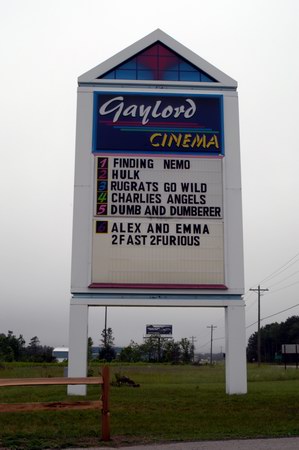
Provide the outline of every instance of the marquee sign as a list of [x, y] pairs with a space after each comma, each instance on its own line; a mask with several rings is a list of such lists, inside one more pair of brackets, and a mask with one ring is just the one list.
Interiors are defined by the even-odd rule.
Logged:
[[94, 92], [94, 105], [93, 150], [95, 161], [95, 193], [92, 247], [92, 268], [90, 288], [129, 287], [149, 288], [226, 289], [224, 275], [223, 182], [222, 176], [223, 168], [222, 160], [224, 151], [223, 138], [222, 95], [173, 95], [139, 93]]
[[115, 156], [106, 156], [96, 157], [94, 228], [93, 237], [92, 278], [91, 288], [115, 287], [178, 288], [193, 289], [197, 288], [218, 289], [225, 289], [224, 276], [224, 255], [222, 158], [177, 158], [138, 156], [129, 155], [125, 157]]
[[[106, 78], [108, 65], [104, 64], [102, 79], [97, 67], [80, 77], [78, 96], [78, 115], [73, 246], [72, 292], [76, 294], [89, 294], [94, 297], [108, 294], [117, 295], [129, 294], [150, 296], [156, 294], [174, 296], [184, 293], [190, 298], [202, 295], [217, 299], [242, 294], [244, 290], [243, 281], [240, 169], [238, 123], [238, 102], [235, 81], [211, 67], [211, 73], [205, 65], [202, 70], [211, 77], [207, 81], [177, 83], [150, 79], [149, 83], [132, 78], [128, 81], [116, 81], [122, 72], [115, 71], [116, 78]], [[118, 63], [120, 64], [129, 59], [129, 55]], [[198, 65], [193, 62], [193, 71]]]
[[222, 95], [178, 95], [127, 93], [112, 93], [94, 92], [94, 115], [93, 152], [110, 151], [144, 153], [176, 153], [199, 154], [224, 154], [223, 132]]
[[139, 217], [156, 217], [210, 219], [222, 219], [223, 215], [222, 200], [222, 159], [187, 158], [147, 157], [112, 157], [96, 157], [96, 165], [95, 184], [96, 196], [95, 215], [99, 217], [110, 216]]

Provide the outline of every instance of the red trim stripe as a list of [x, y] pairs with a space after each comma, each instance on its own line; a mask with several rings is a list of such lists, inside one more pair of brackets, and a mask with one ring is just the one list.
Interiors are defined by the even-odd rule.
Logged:
[[134, 283], [91, 283], [88, 287], [92, 289], [103, 288], [123, 288], [132, 289], [130, 288], [141, 289], [206, 289], [227, 290], [228, 288], [226, 285], [220, 284], [192, 284], [188, 285], [184, 284], [154, 284], [142, 283], [138, 284]]

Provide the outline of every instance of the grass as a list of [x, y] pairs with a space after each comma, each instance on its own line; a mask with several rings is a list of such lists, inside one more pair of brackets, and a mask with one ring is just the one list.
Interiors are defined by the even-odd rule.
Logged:
[[[140, 388], [122, 387], [111, 387], [111, 409], [112, 445], [122, 445], [140, 442], [169, 442], [174, 441], [266, 437], [299, 436], [299, 370], [293, 369], [284, 370], [282, 366], [248, 366], [248, 395], [225, 395], [225, 375], [224, 366], [206, 367], [145, 364], [143, 365], [111, 365], [112, 377], [114, 373], [120, 373], [129, 377], [140, 384]], [[12, 449], [33, 449], [95, 446], [105, 445], [100, 441], [100, 413], [96, 411], [51, 411], [28, 413], [0, 413], [0, 446]], [[0, 402], [46, 401], [67, 400], [66, 387], [0, 388]], [[0, 372], [1, 377], [16, 376], [54, 376], [62, 375], [63, 367], [56, 365], [33, 366], [7, 365]], [[87, 398], [96, 399], [99, 391], [97, 386], [89, 386]], [[98, 374], [98, 366], [93, 366], [94, 375]]]

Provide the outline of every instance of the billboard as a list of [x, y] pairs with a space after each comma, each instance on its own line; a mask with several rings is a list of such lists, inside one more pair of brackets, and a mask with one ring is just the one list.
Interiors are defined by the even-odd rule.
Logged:
[[146, 334], [149, 335], [164, 335], [171, 336], [172, 334], [172, 325], [146, 325]]
[[282, 354], [298, 354], [299, 352], [299, 344], [283, 344], [282, 347]]

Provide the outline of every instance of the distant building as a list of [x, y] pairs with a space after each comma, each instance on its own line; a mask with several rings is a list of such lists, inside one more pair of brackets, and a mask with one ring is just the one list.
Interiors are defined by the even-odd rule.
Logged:
[[[68, 358], [69, 348], [67, 347], [57, 347], [53, 349], [52, 354], [55, 359], [59, 362], [62, 362], [69, 359]], [[99, 356], [99, 351], [100, 347], [98, 346], [93, 346], [92, 349], [92, 359], [97, 359]], [[119, 354], [122, 348], [120, 347], [116, 347], [114, 348], [115, 350], [117, 355]]]
[[52, 354], [55, 359], [59, 362], [64, 362], [62, 361], [68, 360], [68, 356], [69, 348], [67, 347], [57, 347], [53, 349]]

